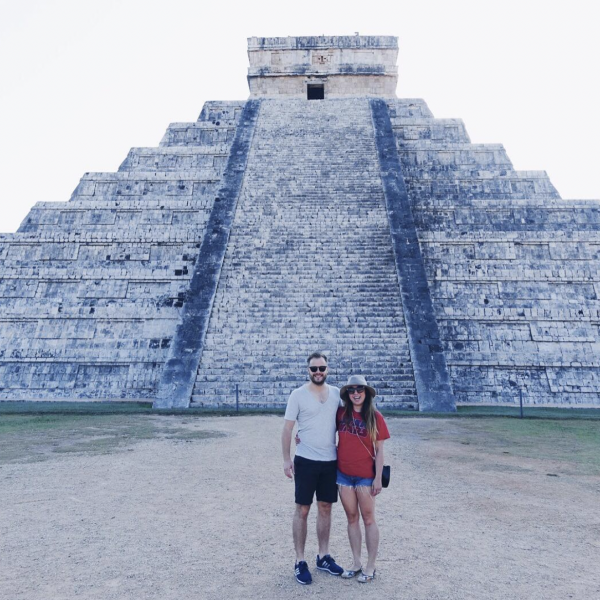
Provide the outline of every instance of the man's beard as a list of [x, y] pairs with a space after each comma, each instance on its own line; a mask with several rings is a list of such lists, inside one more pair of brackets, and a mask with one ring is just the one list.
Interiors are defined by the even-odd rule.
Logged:
[[310, 378], [312, 383], [318, 386], [320, 386], [324, 384], [327, 378], [327, 375], [325, 374], [322, 379], [323, 380], [315, 380], [313, 375], [311, 373]]

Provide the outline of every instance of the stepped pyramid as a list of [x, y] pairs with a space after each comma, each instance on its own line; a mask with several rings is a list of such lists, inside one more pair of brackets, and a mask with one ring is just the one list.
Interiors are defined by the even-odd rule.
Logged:
[[471, 144], [461, 119], [435, 119], [422, 99], [397, 99], [397, 38], [381, 36], [249, 38], [248, 101], [206, 103], [196, 123], [172, 123], [157, 148], [133, 148], [116, 173], [85, 173], [68, 203], [37, 202], [16, 233], [0, 235], [0, 400], [144, 400], [158, 407], [231, 407], [237, 400], [245, 407], [284, 406], [290, 391], [305, 380], [305, 356], [317, 349], [330, 355], [331, 381], [341, 385], [350, 373], [363, 373], [379, 391], [378, 406], [448, 412], [461, 403], [504, 404], [518, 402], [520, 392], [528, 404], [600, 406], [600, 271], [600, 203], [562, 200], [544, 172], [516, 172], [501, 145]]

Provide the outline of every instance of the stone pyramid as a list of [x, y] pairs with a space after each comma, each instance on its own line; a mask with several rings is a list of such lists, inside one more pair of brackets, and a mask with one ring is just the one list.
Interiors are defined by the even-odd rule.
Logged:
[[521, 392], [530, 405], [600, 405], [599, 301], [600, 203], [562, 200], [544, 172], [515, 172], [502, 146], [473, 144], [459, 119], [435, 119], [422, 99], [397, 99], [396, 37], [333, 37], [249, 38], [249, 100], [237, 102], [206, 102], [196, 123], [172, 123], [157, 148], [133, 148], [116, 173], [86, 173], [67, 203], [37, 202], [16, 234], [0, 234], [0, 400], [137, 400], [153, 402], [156, 407], [232, 407], [237, 399], [242, 407], [283, 407], [291, 390], [305, 380], [305, 356], [317, 349], [330, 355], [331, 381], [341, 385], [350, 373], [363, 373], [378, 390], [378, 406], [450, 412], [460, 403], [504, 404], [517, 402]]

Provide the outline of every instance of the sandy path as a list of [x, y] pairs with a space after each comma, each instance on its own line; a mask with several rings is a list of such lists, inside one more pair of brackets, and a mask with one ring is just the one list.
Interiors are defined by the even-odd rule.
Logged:
[[[187, 419], [189, 429], [221, 431], [226, 437], [194, 441], [151, 439], [110, 454], [61, 455], [42, 462], [4, 464], [0, 470], [0, 598], [10, 600], [136, 599], [298, 598], [303, 597], [352, 598], [377, 593], [378, 597], [431, 600], [478, 599], [600, 599], [600, 476], [570, 471], [555, 461], [519, 458], [503, 453], [482, 453], [474, 446], [459, 443], [463, 425], [458, 421], [419, 419], [389, 419], [392, 438], [386, 445], [394, 483], [378, 500], [378, 519], [382, 534], [377, 580], [369, 587], [320, 573], [313, 569], [314, 585], [305, 588], [294, 582], [291, 525], [294, 486], [282, 474], [279, 441], [282, 419], [276, 416], [251, 417]], [[342, 566], [350, 563], [342, 505], [335, 506], [331, 550]], [[317, 553], [313, 513], [309, 525], [308, 556]], [[185, 421], [178, 417], [139, 417], [143, 419]]]

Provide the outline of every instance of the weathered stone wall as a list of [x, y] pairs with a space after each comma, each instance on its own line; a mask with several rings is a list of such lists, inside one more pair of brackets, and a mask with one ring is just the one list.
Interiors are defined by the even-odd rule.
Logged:
[[307, 98], [307, 84], [323, 84], [325, 88], [325, 98], [374, 96], [394, 98], [397, 85], [397, 38], [382, 36], [354, 36], [324, 37], [249, 38], [248, 43], [249, 62], [248, 81], [252, 97], [273, 97], [286, 96]]
[[397, 82], [395, 78], [366, 74], [360, 75], [332, 75], [322, 76], [308, 75], [301, 77], [272, 76], [257, 78], [251, 81], [252, 97], [278, 98], [282, 96], [286, 97], [307, 98], [307, 86], [313, 84], [324, 84], [324, 94], [326, 99], [346, 97], [395, 97]]
[[516, 172], [501, 145], [471, 144], [461, 121], [434, 119], [423, 100], [401, 100], [390, 103], [403, 171], [412, 204], [437, 317], [457, 401], [469, 403], [517, 403], [521, 389], [525, 402], [536, 404], [579, 405], [600, 405], [599, 265], [600, 249], [600, 202], [562, 200], [544, 172]]
[[0, 399], [152, 399], [182, 308], [187, 300], [188, 283], [225, 165], [243, 102], [207, 103], [197, 123], [171, 125], [159, 148], [133, 148], [117, 173], [88, 173], [82, 178], [69, 203], [37, 202], [16, 234], [0, 235]]

